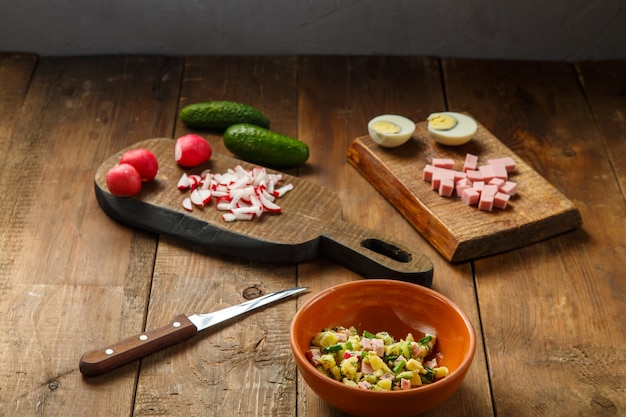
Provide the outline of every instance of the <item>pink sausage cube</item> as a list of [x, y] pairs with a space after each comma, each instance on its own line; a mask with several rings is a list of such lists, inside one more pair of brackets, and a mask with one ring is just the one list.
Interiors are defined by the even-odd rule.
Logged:
[[483, 189], [485, 184], [484, 181], [475, 181], [472, 183], [472, 187], [477, 191], [481, 193]]
[[495, 185], [485, 184], [483, 187], [481, 194], [495, 195], [498, 191], [498, 187]]
[[481, 210], [488, 211], [492, 211], [495, 197], [495, 195], [493, 194], [486, 193], [482, 192], [478, 204], [478, 208]]
[[463, 171], [466, 172], [469, 170], [476, 170], [478, 165], [478, 156], [468, 153], [467, 152], [466, 157], [464, 162]]
[[466, 173], [469, 180], [473, 182], [478, 181], [483, 181], [483, 177], [481, 172], [477, 170], [468, 170]]
[[432, 161], [432, 165], [436, 167], [451, 169], [455, 168], [454, 167], [454, 160], [449, 158], [433, 158]]
[[431, 181], [431, 188], [434, 190], [438, 190], [440, 185], [440, 181], [443, 179], [449, 179], [454, 180], [454, 171], [450, 169], [442, 168], [435, 167], [434, 173], [433, 173]]
[[464, 203], [468, 205], [476, 205], [478, 202], [480, 197], [480, 193], [476, 190], [473, 188], [466, 188], [462, 193], [461, 198]]
[[454, 171], [454, 180], [457, 181], [462, 179], [466, 179], [467, 178], [467, 174], [464, 172], [458, 171]]
[[488, 182], [489, 185], [495, 185], [498, 187], [499, 187], [504, 184], [506, 180], [502, 178], [494, 178], [489, 181]]
[[427, 164], [424, 169], [423, 171], [423, 175], [422, 176], [423, 180], [430, 182], [432, 179], [433, 175], [435, 171], [435, 167], [429, 164]]
[[506, 168], [507, 172], [511, 172], [515, 171], [516, 167], [516, 164], [514, 160], [510, 157], [504, 157], [502, 158], [490, 159], [486, 162], [489, 164], [499, 165], [503, 165]]
[[466, 178], [460, 180], [456, 182], [455, 188], [457, 196], [461, 197], [464, 190], [468, 188], [472, 188], [472, 183], [468, 180]]
[[454, 182], [453, 180], [448, 178], [443, 178], [445, 179], [441, 179], [438, 191], [440, 196], [447, 197], [453, 196], [452, 195], [454, 191]]
[[499, 192], [495, 194], [493, 204], [495, 208], [504, 209], [505, 209], [510, 198], [510, 196], [506, 194]]
[[494, 178], [507, 179], [508, 179], [508, 172], [505, 165], [501, 164], [494, 164], [489, 166], [493, 166], [493, 170]]
[[483, 180], [487, 182], [494, 178], [496, 176], [494, 166], [492, 165], [483, 165], [478, 168], [478, 169], [481, 174], [482, 174]]
[[517, 183], [511, 181], [507, 181], [499, 187], [499, 191], [510, 196], [516, 195], [517, 191]]

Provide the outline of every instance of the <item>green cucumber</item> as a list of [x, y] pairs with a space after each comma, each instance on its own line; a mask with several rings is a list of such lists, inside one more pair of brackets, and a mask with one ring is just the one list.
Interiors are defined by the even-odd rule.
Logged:
[[249, 162], [261, 165], [270, 166], [279, 166], [284, 167], [295, 166], [306, 162], [309, 156], [309, 148], [305, 143], [294, 138], [277, 133], [253, 124], [242, 123], [229, 126], [224, 133], [224, 144], [228, 150], [240, 158]]
[[179, 116], [181, 120], [187, 127], [194, 128], [219, 130], [222, 131], [234, 124], [243, 123], [248, 123], [260, 126], [265, 128], [269, 128], [269, 120], [257, 109], [251, 106], [241, 103], [229, 101], [209, 101], [207, 102], [195, 103], [187, 105], [180, 111]]

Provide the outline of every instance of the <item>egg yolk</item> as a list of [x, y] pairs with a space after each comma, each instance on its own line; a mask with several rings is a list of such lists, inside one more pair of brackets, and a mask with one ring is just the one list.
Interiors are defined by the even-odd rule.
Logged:
[[399, 133], [401, 130], [400, 126], [399, 126], [394, 123], [386, 121], [379, 121], [372, 124], [372, 128], [378, 132], [383, 133]]
[[452, 116], [445, 114], [432, 114], [428, 119], [429, 125], [432, 129], [439, 130], [449, 130], [453, 128], [457, 125], [458, 121]]

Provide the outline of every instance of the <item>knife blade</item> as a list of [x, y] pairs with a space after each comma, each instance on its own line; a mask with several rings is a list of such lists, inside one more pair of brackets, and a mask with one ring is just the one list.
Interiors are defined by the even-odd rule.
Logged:
[[187, 315], [183, 314], [175, 316], [168, 325], [127, 338], [104, 348], [86, 352], [79, 361], [79, 368], [81, 373], [86, 376], [99, 376], [116, 368], [188, 339], [201, 331], [259, 308], [299, 293], [308, 289], [308, 287], [297, 287], [267, 294], [211, 313]]

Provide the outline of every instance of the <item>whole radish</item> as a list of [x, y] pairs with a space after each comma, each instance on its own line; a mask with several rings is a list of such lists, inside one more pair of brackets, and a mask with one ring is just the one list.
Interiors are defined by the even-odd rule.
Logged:
[[111, 194], [118, 197], [126, 197], [136, 195], [141, 190], [142, 184], [141, 176], [137, 169], [131, 165], [126, 163], [122, 163], [111, 168], [106, 175], [106, 184]]
[[141, 148], [127, 151], [120, 157], [120, 163], [126, 163], [132, 165], [139, 173], [143, 182], [148, 182], [155, 178], [158, 171], [158, 162], [156, 157], [150, 150]]
[[209, 160], [212, 154], [212, 150], [209, 142], [199, 135], [193, 134], [188, 134], [177, 138], [175, 145], [174, 154], [176, 162], [180, 165], [188, 168], [197, 166]]

